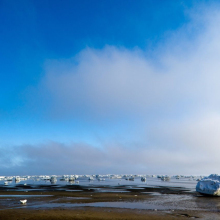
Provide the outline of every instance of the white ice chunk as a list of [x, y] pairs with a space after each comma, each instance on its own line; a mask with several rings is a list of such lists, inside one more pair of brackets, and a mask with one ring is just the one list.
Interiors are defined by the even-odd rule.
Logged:
[[211, 195], [216, 196], [220, 196], [220, 175], [216, 174], [212, 174], [209, 176], [204, 178], [197, 183], [196, 187], [196, 191], [203, 194]]

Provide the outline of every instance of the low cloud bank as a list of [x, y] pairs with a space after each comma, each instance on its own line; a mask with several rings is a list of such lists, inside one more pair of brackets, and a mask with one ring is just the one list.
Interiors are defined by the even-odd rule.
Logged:
[[[172, 149], [163, 145], [163, 148], [139, 146], [140, 147], [127, 148], [126, 144], [118, 143], [107, 145], [103, 145], [103, 150], [90, 145], [73, 143], [68, 145], [61, 144], [61, 143], [52, 142], [50, 143], [35, 146], [33, 145], [27, 145], [12, 147], [11, 150], [5, 149], [4, 152], [0, 157], [0, 161], [2, 165], [0, 171], [2, 175], [18, 175], [63, 174], [105, 174], [109, 173], [122, 174], [130, 174], [134, 173], [139, 174], [206, 174], [211, 168], [214, 172], [218, 172], [217, 168], [212, 168], [219, 161], [218, 157], [213, 155], [209, 152], [198, 151], [199, 157], [191, 149], [186, 151], [181, 147], [179, 145]], [[14, 151], [14, 156], [11, 158], [11, 151]], [[210, 160], [206, 159], [210, 156]]]

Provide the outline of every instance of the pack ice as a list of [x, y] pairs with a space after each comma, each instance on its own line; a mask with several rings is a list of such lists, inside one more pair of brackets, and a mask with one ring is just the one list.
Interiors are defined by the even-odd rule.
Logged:
[[220, 175], [216, 174], [212, 174], [207, 177], [204, 178], [197, 183], [196, 187], [196, 191], [203, 194], [211, 195], [216, 196], [220, 196]]

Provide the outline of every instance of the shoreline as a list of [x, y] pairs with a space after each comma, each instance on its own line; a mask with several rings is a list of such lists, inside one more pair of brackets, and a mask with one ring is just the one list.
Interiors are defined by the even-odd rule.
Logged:
[[[53, 186], [46, 189], [43, 186], [38, 189], [30, 191], [22, 191], [5, 189], [0, 191], [0, 219], [26, 219], [34, 220], [37, 219], [82, 219], [95, 219], [117, 219], [121, 220], [128, 219], [153, 219], [163, 219], [167, 220], [174, 219], [185, 219], [190, 218], [199, 219], [220, 219], [218, 203], [218, 198], [209, 197], [205, 197], [195, 192], [179, 187], [143, 187], [131, 186], [134, 188], [128, 188], [128, 186], [111, 187], [109, 186], [83, 187], [76, 185], [64, 190], [60, 190]], [[19, 199], [28, 199], [26, 206], [19, 204]]]

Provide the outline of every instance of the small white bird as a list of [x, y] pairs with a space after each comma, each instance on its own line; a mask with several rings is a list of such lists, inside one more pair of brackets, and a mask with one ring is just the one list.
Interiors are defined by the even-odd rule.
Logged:
[[22, 204], [26, 204], [27, 202], [27, 200], [20, 200], [21, 205]]

